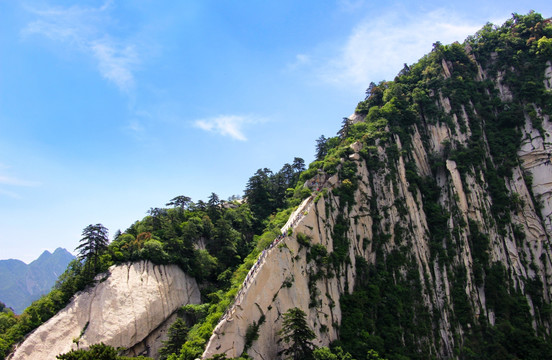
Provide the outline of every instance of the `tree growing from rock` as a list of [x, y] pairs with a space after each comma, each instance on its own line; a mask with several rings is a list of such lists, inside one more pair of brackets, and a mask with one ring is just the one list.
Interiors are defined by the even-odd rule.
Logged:
[[108, 235], [108, 229], [101, 224], [96, 224], [94, 225], [90, 224], [83, 230], [82, 237], [80, 241], [81, 244], [75, 249], [79, 254], [78, 256], [80, 260], [84, 260], [87, 268], [88, 275], [92, 276], [99, 271], [99, 259], [101, 255], [107, 248], [109, 242]]
[[300, 309], [296, 307], [288, 310], [283, 316], [284, 319], [282, 329], [277, 333], [281, 336], [280, 340], [289, 345], [289, 347], [281, 351], [278, 355], [284, 355], [284, 359], [303, 360], [313, 359], [313, 353], [315, 346], [311, 341], [317, 337], [306, 321], [306, 313]]

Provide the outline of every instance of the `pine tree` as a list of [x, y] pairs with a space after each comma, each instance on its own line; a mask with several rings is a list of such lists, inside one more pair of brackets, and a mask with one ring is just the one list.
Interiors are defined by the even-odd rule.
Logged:
[[316, 155], [315, 153], [316, 160], [321, 160], [326, 156], [328, 149], [327, 141], [330, 140], [323, 135], [321, 135], [316, 141]]
[[278, 333], [281, 337], [281, 341], [291, 345], [288, 348], [280, 352], [279, 355], [284, 355], [286, 359], [301, 360], [313, 359], [313, 353], [315, 346], [311, 341], [316, 337], [313, 331], [306, 322], [306, 313], [300, 309], [296, 307], [288, 310], [283, 316], [284, 319], [282, 328]]
[[348, 135], [350, 128], [351, 124], [351, 120], [347, 117], [343, 117], [342, 122], [342, 126], [340, 130], [336, 133], [343, 139], [345, 139]]
[[[81, 244], [75, 249], [79, 254], [79, 259], [84, 260], [88, 269], [88, 275], [92, 276], [99, 271], [98, 261], [100, 256], [107, 248], [109, 242], [108, 235], [108, 229], [101, 224], [93, 225], [91, 224], [85, 228], [82, 233], [83, 237], [80, 241]], [[91, 267], [93, 263], [93, 269]]]
[[163, 360], [168, 358], [173, 353], [178, 355], [182, 346], [186, 341], [186, 337], [188, 333], [189, 329], [184, 320], [179, 317], [170, 327], [168, 331], [168, 340], [162, 341], [164, 345], [159, 351], [160, 357]]

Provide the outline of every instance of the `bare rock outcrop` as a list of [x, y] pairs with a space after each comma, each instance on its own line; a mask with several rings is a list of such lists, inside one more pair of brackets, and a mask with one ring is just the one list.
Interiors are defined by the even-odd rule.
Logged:
[[162, 335], [170, 323], [170, 318], [180, 306], [187, 304], [196, 304], [200, 302], [200, 293], [195, 279], [187, 275], [177, 265], [155, 265], [148, 260], [111, 267], [101, 278], [97, 285], [77, 294], [72, 300], [69, 305], [29, 335], [15, 350], [9, 359], [44, 360], [55, 359], [58, 354], [67, 352], [78, 347], [85, 348], [92, 344], [103, 342], [108, 345], [127, 348], [130, 354], [141, 354], [156, 357]]
[[[360, 143], [351, 144], [351, 152], [340, 163], [356, 169], [354, 192], [347, 192], [351, 185], [337, 175], [328, 177], [322, 169], [305, 185], [315, 192], [292, 215], [283, 230], [291, 225], [293, 233], [263, 255], [235, 305], [216, 327], [203, 354], [204, 359], [223, 353], [230, 357], [238, 357], [245, 351], [255, 360], [276, 358], [285, 345], [278, 342], [283, 313], [295, 306], [306, 312], [308, 324], [316, 334], [316, 345], [323, 346], [338, 338], [342, 319], [340, 297], [351, 293], [361, 276], [356, 272], [358, 260], [374, 267], [392, 257], [407, 259], [393, 274], [393, 283], [416, 285], [417, 299], [438, 321], [431, 323], [432, 331], [417, 339], [436, 358], [456, 358], [455, 352], [469, 327], [482, 321], [495, 326], [498, 315], [487, 290], [481, 263], [491, 269], [506, 269], [505, 280], [512, 284], [510, 291], [524, 294], [533, 319], [532, 327], [550, 333], [551, 325], [548, 318], [539, 314], [539, 300], [531, 297], [531, 291], [539, 294], [548, 303], [552, 297], [552, 262], [549, 250], [552, 246], [552, 150], [551, 146], [552, 126], [549, 116], [533, 105], [542, 122], [538, 130], [525, 112], [525, 126], [521, 129], [522, 143], [517, 154], [520, 161], [511, 169], [512, 175], [504, 179], [506, 194], [512, 203], [507, 209], [511, 221], [501, 226], [496, 220], [495, 208], [498, 201], [489, 190], [485, 172], [488, 165], [477, 165], [458, 156], [451, 158], [450, 153], [467, 146], [477, 123], [472, 121], [476, 110], [471, 102], [457, 107], [454, 114], [449, 97], [437, 92], [434, 97], [437, 107], [450, 116], [448, 122], [427, 122], [412, 126], [409, 139], [394, 136], [388, 140], [395, 151], [378, 142], [369, 150], [373, 158], [367, 159]], [[339, 251], [345, 259], [340, 265], [331, 267], [317, 261], [310, 249], [321, 245], [329, 254]], [[512, 102], [512, 92], [505, 83], [501, 72], [494, 81], [500, 101]], [[455, 321], [466, 308], [472, 317], [463, 329]], [[251, 327], [258, 329], [256, 340], [246, 345], [246, 334]], [[428, 199], [421, 186], [433, 186], [438, 196]], [[452, 64], [442, 62], [444, 77], [450, 76]], [[486, 158], [492, 159], [489, 143], [480, 147]], [[300, 232], [308, 237], [310, 246], [296, 238]], [[443, 231], [439, 238], [431, 237], [431, 231]], [[458, 296], [465, 298], [464, 310], [459, 305]], [[415, 284], [404, 279], [418, 277]], [[462, 275], [461, 283], [455, 276], [459, 271]], [[552, 73], [549, 66], [546, 70], [547, 79]], [[344, 205], [344, 193], [349, 199]], [[440, 224], [434, 218], [441, 215]]]

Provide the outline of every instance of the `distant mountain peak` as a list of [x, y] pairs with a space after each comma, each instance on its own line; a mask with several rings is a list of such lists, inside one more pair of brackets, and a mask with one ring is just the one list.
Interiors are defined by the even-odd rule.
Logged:
[[44, 294], [48, 293], [56, 281], [60, 274], [64, 272], [68, 265], [75, 257], [70, 252], [63, 248], [58, 248], [52, 253], [48, 250], [43, 251], [41, 255], [35, 260], [27, 264], [18, 259], [0, 260], [0, 278], [4, 280], [0, 286], [0, 300], [10, 307], [14, 309], [16, 313], [20, 313], [35, 300]]

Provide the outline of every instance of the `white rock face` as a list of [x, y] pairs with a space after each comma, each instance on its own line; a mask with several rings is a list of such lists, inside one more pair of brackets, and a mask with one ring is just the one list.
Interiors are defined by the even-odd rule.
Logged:
[[552, 158], [552, 144], [551, 140], [552, 128], [552, 123], [548, 115], [544, 115], [542, 125], [544, 132], [544, 136], [540, 134], [538, 130], [533, 127], [528, 118], [522, 133], [524, 136], [521, 148], [518, 153], [521, 160], [523, 169], [532, 176], [533, 193], [539, 201], [542, 208], [541, 213], [545, 220], [547, 233], [552, 235], [552, 166], [551, 162]]
[[[520, 164], [512, 168], [512, 176], [504, 179], [508, 194], [517, 204], [510, 211], [511, 222], [501, 229], [493, 218], [493, 199], [487, 185], [484, 169], [443, 157], [443, 165], [433, 167], [430, 159], [444, 155], [459, 144], [465, 147], [472, 132], [466, 109], [474, 110], [472, 104], [464, 104], [460, 113], [451, 115], [452, 124], [436, 123], [420, 124], [413, 129], [407, 155], [400, 154], [404, 146], [397, 135], [390, 140], [399, 150], [395, 158], [390, 158], [383, 147], [377, 145], [371, 150], [385, 166], [368, 168], [368, 164], [358, 154], [360, 144], [351, 144], [354, 153], [345, 160], [357, 164], [358, 188], [354, 194], [354, 203], [339, 210], [340, 198], [330, 190], [341, 185], [337, 175], [327, 178], [321, 170], [309, 186], [314, 190], [321, 188], [326, 192], [315, 204], [316, 193], [298, 208], [285, 226], [293, 226], [293, 235], [267, 253], [235, 307], [216, 327], [203, 355], [204, 359], [223, 353], [230, 357], [240, 356], [244, 350], [246, 329], [264, 317], [264, 322], [259, 326], [258, 337], [246, 351], [254, 360], [275, 359], [283, 348], [278, 333], [282, 325], [282, 314], [292, 307], [298, 307], [306, 312], [308, 323], [317, 336], [316, 345], [323, 346], [338, 338], [338, 330], [341, 320], [340, 295], [352, 292], [355, 285], [357, 258], [362, 257], [370, 264], [376, 264], [377, 252], [388, 254], [398, 251], [413, 262], [422, 282], [420, 295], [426, 309], [440, 319], [428, 337], [419, 340], [427, 344], [436, 358], [456, 358], [455, 350], [463, 340], [463, 334], [455, 322], [454, 271], [459, 268], [465, 271], [465, 280], [462, 286], [476, 323], [480, 317], [494, 325], [497, 318], [492, 307], [487, 302], [483, 280], [475, 274], [479, 254], [473, 244], [475, 232], [483, 234], [490, 240], [484, 251], [489, 264], [499, 263], [508, 270], [508, 277], [514, 288], [526, 296], [535, 329], [540, 326], [551, 332], [549, 319], [538, 318], [533, 301], [524, 288], [530, 279], [542, 280], [542, 298], [548, 303], [552, 298], [552, 261], [550, 251], [552, 247], [552, 124], [547, 114], [542, 116], [542, 130], [534, 129], [530, 118], [526, 115], [522, 144], [518, 153]], [[334, 228], [341, 216], [347, 223], [346, 237], [349, 241], [348, 258], [331, 276], [320, 276], [313, 285], [308, 279], [319, 270], [314, 261], [307, 262], [307, 249], [299, 244], [295, 237], [298, 232], [308, 235], [312, 245], [322, 244], [330, 254], [334, 249]], [[436, 243], [430, 237], [430, 219], [425, 212], [424, 198], [418, 185], [409, 183], [408, 171], [413, 162], [420, 177], [431, 177], [439, 189], [439, 198], [435, 200], [446, 215], [447, 229], [451, 235], [438, 243], [444, 250], [450, 248], [448, 264], [439, 260], [431, 249]], [[512, 101], [512, 93], [502, 82], [503, 74], [498, 74], [495, 84], [503, 101]], [[438, 108], [447, 113], [453, 112], [449, 99], [438, 92], [434, 97]], [[443, 62], [444, 76], [451, 71], [453, 65]], [[374, 236], [376, 231], [386, 235], [385, 240]], [[490, 158], [490, 150], [487, 144], [482, 151]], [[303, 214], [299, 221], [294, 220], [297, 214]], [[521, 230], [525, 240], [518, 239]], [[529, 174], [533, 182], [526, 181]], [[547, 76], [552, 73], [549, 66]]]
[[[78, 348], [73, 339], [79, 339], [79, 348], [87, 348], [89, 345], [102, 342], [113, 347], [126, 347], [131, 355], [140, 352], [140, 348], [144, 349], [147, 356], [157, 356], [161, 335], [158, 333], [169, 325], [167, 321], [180, 306], [187, 304], [196, 304], [200, 302], [200, 293], [195, 279], [186, 275], [177, 265], [155, 265], [147, 260], [135, 263], [114, 266], [109, 269], [105, 279], [94, 287], [77, 294], [69, 305], [33, 332], [20, 344], [12, 355], [11, 359], [42, 360], [55, 359], [57, 355]], [[137, 349], [131, 349], [137, 344]]]
[[545, 77], [544, 84], [547, 90], [551, 90], [552, 88], [552, 62], [550, 61], [547, 62], [547, 67], [545, 71]]
[[[244, 349], [246, 329], [264, 315], [265, 319], [260, 328], [259, 337], [247, 352], [255, 359], [274, 359], [283, 346], [275, 341], [278, 337], [277, 332], [281, 328], [282, 314], [291, 308], [298, 307], [306, 311], [309, 307], [310, 297], [307, 272], [313, 267], [306, 262], [305, 251], [292, 236], [287, 238], [269, 251], [265, 259], [261, 263], [245, 293], [227, 317], [218, 324], [203, 354], [203, 358], [208, 358], [218, 353], [225, 353], [230, 357], [239, 357]], [[324, 290], [320, 305], [308, 312], [309, 325], [313, 328], [317, 336], [317, 346], [327, 345], [337, 338], [337, 331], [333, 328], [332, 323], [340, 323], [341, 313], [338, 299], [345, 289], [346, 273], [337, 278], [320, 280], [316, 287]], [[321, 243], [331, 249], [331, 242], [326, 235], [314, 236], [313, 230], [305, 226], [315, 220], [319, 211], [324, 211], [323, 200], [314, 205], [312, 197], [303, 202], [296, 212], [289, 218], [293, 221], [299, 213], [300, 220], [294, 223], [294, 232], [301, 232], [311, 236], [312, 244]], [[332, 316], [320, 316], [319, 311], [330, 315]], [[320, 331], [325, 328], [329, 331]]]

